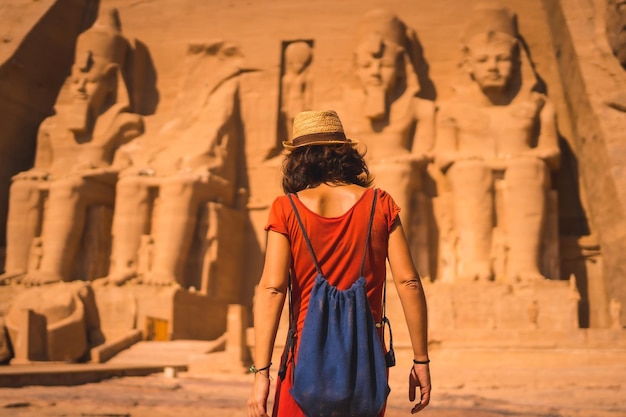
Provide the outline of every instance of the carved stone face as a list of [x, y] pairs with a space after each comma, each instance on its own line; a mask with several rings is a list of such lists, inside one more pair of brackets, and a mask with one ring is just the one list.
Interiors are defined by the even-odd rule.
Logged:
[[288, 72], [295, 74], [299, 74], [310, 64], [312, 57], [312, 52], [310, 47], [304, 42], [295, 42], [288, 46], [285, 52], [286, 65]]
[[471, 76], [478, 84], [483, 91], [490, 90], [503, 90], [507, 88], [512, 78], [514, 73], [517, 69], [518, 61], [516, 54], [516, 48], [514, 40], [504, 36], [493, 37], [489, 37], [485, 35], [479, 35], [471, 40], [467, 46], [465, 63]]
[[308, 60], [304, 59], [300, 57], [296, 57], [289, 59], [287, 62], [287, 67], [291, 73], [299, 74], [300, 73], [305, 69], [308, 64]]
[[371, 87], [381, 89], [388, 92], [394, 89], [397, 83], [398, 69], [401, 54], [397, 53], [399, 48], [378, 38], [370, 38], [358, 46], [355, 53], [355, 69], [357, 77], [364, 88], [367, 89]]
[[116, 88], [116, 82], [114, 68], [108, 61], [87, 53], [76, 60], [71, 73], [69, 86], [72, 103], [72, 111], [66, 116], [69, 129], [77, 133], [88, 133], [92, 128], [97, 118], [103, 111], [111, 92], [114, 92]]
[[76, 65], [72, 68], [71, 83], [71, 89], [73, 102], [84, 103], [94, 110], [100, 109], [110, 89], [109, 83], [110, 83], [109, 77], [106, 77], [106, 62], [95, 62], [86, 68]]

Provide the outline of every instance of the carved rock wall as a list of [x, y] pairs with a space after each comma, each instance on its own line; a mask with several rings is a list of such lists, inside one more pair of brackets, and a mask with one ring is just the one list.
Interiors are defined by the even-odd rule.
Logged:
[[[584, 186], [592, 231], [590, 238], [582, 244], [584, 254], [593, 261], [594, 257], [586, 247], [600, 246], [602, 254], [602, 281], [591, 279], [588, 283], [589, 298], [595, 301], [591, 314], [592, 326], [608, 326], [608, 298], [614, 298], [626, 306], [626, 265], [622, 255], [626, 250], [626, 145], [623, 132], [626, 126], [626, 73], [612, 53], [606, 38], [605, 14], [607, 2], [598, 0], [579, 1], [563, 0], [559, 2], [548, 0], [544, 2], [553, 32], [554, 48], [558, 53], [561, 82], [566, 90], [566, 103], [572, 116], [574, 130], [571, 141], [578, 157], [580, 176]], [[622, 310], [622, 322], [626, 316]]]
[[[154, 115], [146, 117], [146, 132], [158, 132], [167, 121], [175, 102], [184, 70], [182, 63], [190, 43], [221, 39], [236, 43], [244, 56], [246, 71], [241, 81], [241, 106], [247, 158], [250, 193], [247, 241], [242, 251], [246, 254], [242, 301], [248, 303], [262, 263], [265, 234], [262, 229], [273, 197], [279, 192], [279, 159], [267, 159], [277, 148], [282, 47], [287, 42], [305, 39], [312, 47], [313, 107], [318, 108], [340, 99], [338, 85], [347, 79], [355, 40], [353, 30], [359, 17], [373, 8], [383, 7], [394, 12], [417, 32], [434, 86], [429, 98], [442, 101], [451, 97], [450, 87], [459, 76], [460, 36], [471, 2], [456, 0], [425, 1], [375, 0], [338, 2], [327, 0], [297, 3], [287, 0], [209, 2], [197, 0], [162, 0], [147, 2], [130, 2], [122, 0], [101, 0], [101, 7], [118, 7], [126, 37], [142, 40], [149, 49], [156, 72], [160, 101]], [[570, 114], [578, 116], [571, 104], [592, 92], [576, 90], [575, 78], [570, 78], [562, 70], [567, 63], [555, 53], [555, 45], [570, 41], [567, 32], [551, 13], [561, 8], [558, 1], [501, 1], [518, 14], [519, 28], [539, 74], [556, 109], [561, 146], [569, 152], [569, 157], [554, 182], [559, 196], [559, 215], [562, 247], [572, 242], [572, 249], [565, 252], [561, 270], [580, 275], [586, 274], [586, 266], [572, 261], [580, 249], [580, 238], [608, 225], [625, 214], [624, 205], [614, 205], [614, 191], [583, 193], [579, 183], [583, 176], [587, 185], [613, 176], [607, 172], [588, 168], [594, 156], [609, 152], [603, 143], [588, 154], [579, 145]], [[7, 107], [0, 117], [20, 121], [19, 143], [13, 134], [1, 133], [0, 140], [0, 230], [3, 234], [10, 174], [28, 167], [34, 151], [35, 134], [40, 120], [50, 113], [59, 86], [69, 70], [75, 36], [88, 20], [95, 1], [59, 0], [39, 3], [41, 19], [31, 18], [32, 27], [14, 39], [15, 55], [0, 54], [0, 106]], [[48, 51], [51, 56], [66, 56], [65, 61], [57, 59], [53, 72], [45, 65], [27, 64], [33, 70], [46, 68], [48, 76], [57, 71], [55, 80], [39, 80], [43, 75], [22, 76], [28, 89], [41, 84], [48, 93], [29, 90], [14, 91], [15, 96], [1, 93], [8, 85], [6, 70], [16, 64], [12, 60], [19, 53], [46, 61], [49, 55], [40, 51]], [[621, 240], [607, 237], [602, 242], [609, 271], [623, 271], [623, 261], [606, 246]], [[55, 55], [42, 39], [31, 39], [50, 29], [63, 51]], [[618, 292], [624, 276], [617, 274], [609, 287]], [[55, 18], [58, 8], [75, 26]], [[603, 290], [598, 287], [594, 302], [602, 306]], [[2, 167], [10, 165], [12, 170], [3, 177]], [[586, 279], [602, 280], [598, 272]], [[609, 207], [617, 207], [608, 215], [602, 211]], [[5, 15], [0, 22], [0, 26], [10, 21]], [[588, 222], [590, 216], [597, 217], [599, 221]], [[599, 319], [592, 324], [603, 325], [603, 320]], [[42, 24], [49, 21], [52, 29]], [[608, 166], [620, 166], [615, 161]], [[551, 25], [562, 30], [551, 30]]]

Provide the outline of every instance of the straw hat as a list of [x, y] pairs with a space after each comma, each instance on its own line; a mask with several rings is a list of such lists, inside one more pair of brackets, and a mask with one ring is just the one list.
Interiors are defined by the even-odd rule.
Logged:
[[285, 149], [290, 150], [303, 146], [337, 144], [347, 144], [354, 145], [359, 142], [346, 138], [342, 124], [336, 112], [331, 110], [325, 111], [307, 111], [296, 114], [293, 121], [293, 139], [290, 141], [283, 141], [283, 145]]

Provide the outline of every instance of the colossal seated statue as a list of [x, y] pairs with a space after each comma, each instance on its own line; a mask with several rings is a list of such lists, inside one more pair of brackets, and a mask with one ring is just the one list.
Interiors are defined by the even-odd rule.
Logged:
[[142, 117], [132, 112], [129, 90], [131, 46], [121, 32], [121, 26], [117, 9], [111, 9], [101, 14], [92, 27], [80, 35], [77, 41], [75, 62], [55, 106], [55, 114], [42, 122], [38, 133], [36, 159], [33, 169], [15, 175], [11, 186], [8, 218], [6, 260], [4, 279], [14, 278], [28, 284], [40, 284], [58, 281], [69, 281], [73, 279], [73, 267], [90, 207], [99, 205], [113, 208], [116, 171], [111, 165], [117, 148], [143, 133]]
[[[124, 146], [116, 156], [115, 166], [123, 167], [117, 185], [115, 209], [113, 219], [113, 244], [109, 275], [98, 282], [120, 285], [132, 278], [139, 276], [141, 282], [148, 284], [190, 286], [185, 277], [185, 269], [194, 237], [198, 233], [200, 220], [208, 202], [214, 202], [230, 208], [239, 204], [242, 180], [242, 147], [238, 106], [238, 75], [240, 71], [241, 56], [234, 46], [221, 42], [193, 45], [189, 48], [184, 79], [171, 120], [153, 137], [145, 136]], [[238, 234], [234, 226], [230, 233]]]
[[505, 276], [510, 282], [529, 282], [543, 278], [539, 264], [540, 251], [546, 216], [546, 194], [550, 187], [551, 170], [558, 170], [560, 151], [558, 147], [554, 108], [544, 93], [538, 91], [536, 75], [530, 66], [518, 36], [515, 15], [506, 8], [492, 5], [479, 5], [471, 17], [464, 35], [463, 64], [468, 79], [456, 85], [453, 98], [441, 104], [437, 124], [436, 161], [448, 180], [452, 198], [453, 227], [456, 234], [456, 281], [492, 280], [494, 276], [494, 228], [496, 224], [503, 232], [506, 251]]
[[[424, 277], [429, 277], [427, 231], [425, 222], [422, 178], [433, 142], [435, 105], [432, 101], [419, 97], [420, 85], [418, 70], [421, 58], [416, 34], [391, 12], [377, 9], [365, 14], [359, 23], [357, 30], [357, 44], [353, 57], [353, 81], [345, 88], [342, 106], [338, 106], [338, 112], [345, 122], [346, 132], [349, 136], [360, 141], [366, 148], [366, 157], [376, 185], [389, 192], [402, 208], [401, 220], [413, 245], [418, 247], [416, 260], [420, 274]], [[419, 221], [420, 227], [413, 227]]]

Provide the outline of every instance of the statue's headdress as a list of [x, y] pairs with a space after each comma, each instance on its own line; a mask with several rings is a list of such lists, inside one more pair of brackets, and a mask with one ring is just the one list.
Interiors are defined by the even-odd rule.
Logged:
[[470, 16], [463, 33], [463, 41], [467, 42], [477, 35], [486, 34], [503, 34], [515, 39], [518, 37], [517, 19], [516, 14], [506, 7], [495, 3], [482, 3], [475, 7]]
[[101, 13], [96, 22], [78, 37], [76, 47], [76, 58], [79, 62], [84, 54], [90, 53], [96, 56], [123, 67], [126, 62], [128, 51], [128, 42], [121, 32], [121, 23], [117, 9], [109, 9]]
[[379, 34], [383, 39], [404, 47], [407, 43], [406, 26], [396, 15], [386, 10], [380, 9], [375, 9], [363, 15], [360, 20], [357, 27], [357, 37], [362, 38], [373, 33]]
[[89, 71], [96, 61], [106, 64], [118, 66], [118, 80], [117, 103], [130, 103], [130, 94], [129, 87], [130, 81], [129, 60], [130, 46], [128, 40], [121, 34], [121, 23], [117, 9], [113, 8], [102, 11], [92, 27], [80, 34], [77, 40], [74, 66], [81, 71]]
[[390, 43], [397, 48], [390, 49], [405, 53], [406, 63], [406, 69], [407, 85], [414, 85], [416, 89], [419, 89], [420, 83], [418, 77], [418, 69], [420, 57], [419, 47], [415, 31], [407, 27], [403, 21], [390, 11], [382, 9], [375, 9], [368, 12], [361, 17], [358, 23], [356, 31], [357, 40], [360, 42], [367, 41], [372, 42], [372, 35], [376, 36], [385, 43]]

